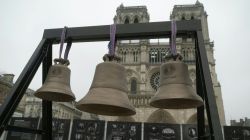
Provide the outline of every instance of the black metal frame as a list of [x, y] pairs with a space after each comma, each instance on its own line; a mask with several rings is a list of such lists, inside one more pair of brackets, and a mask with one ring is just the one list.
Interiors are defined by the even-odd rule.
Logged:
[[[192, 36], [196, 39], [195, 47], [196, 51], [196, 66], [197, 88], [198, 93], [204, 100], [207, 113], [210, 131], [210, 136], [212, 140], [223, 140], [222, 130], [215, 98], [207, 57], [202, 33], [201, 20], [191, 20], [189, 21], [177, 21], [176, 23], [178, 28], [177, 37]], [[21, 131], [20, 128], [11, 129], [7, 124], [24, 94], [30, 83], [40, 64], [43, 62], [43, 81], [44, 81], [49, 68], [52, 64], [52, 45], [59, 43], [61, 34], [63, 27], [58, 29], [47, 29], [44, 31], [43, 38], [20, 75], [0, 109], [0, 135], [5, 130], [10, 130]], [[121, 24], [117, 25], [116, 36], [117, 40], [128, 39], [146, 39], [166, 37], [170, 38], [171, 34], [171, 22], [154, 22], [150, 23], [128, 24]], [[96, 26], [84, 27], [68, 28], [67, 32], [66, 41], [70, 39], [74, 42], [101, 41], [107, 41], [111, 38], [109, 32], [110, 28], [109, 24], [102, 26]], [[52, 102], [48, 101], [43, 101], [42, 103], [43, 111], [42, 109], [43, 119], [43, 140], [52, 140]], [[204, 136], [204, 106], [197, 108], [198, 128], [198, 140], [206, 139]], [[36, 131], [41, 134], [41, 130], [29, 130], [33, 132]]]

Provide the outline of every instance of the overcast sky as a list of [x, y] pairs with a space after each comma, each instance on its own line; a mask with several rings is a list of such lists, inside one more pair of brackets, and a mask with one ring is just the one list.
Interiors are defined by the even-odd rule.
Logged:
[[[116, 13], [116, 8], [122, 3], [126, 6], [131, 6], [146, 5], [149, 13], [151, 22], [160, 21], [167, 21], [175, 4], [194, 4], [196, 0], [102, 0], [45, 0], [0, 0], [0, 73], [12, 73], [16, 75], [15, 81], [19, 75], [42, 38], [43, 30], [50, 28], [60, 28], [64, 26], [72, 27], [81, 26], [106, 25], [113, 23], [113, 18]], [[250, 36], [250, 15], [249, 0], [199, 0], [203, 3], [208, 15], [208, 19], [210, 38], [215, 44], [214, 50], [215, 50], [216, 67], [217, 75], [222, 87], [222, 91], [227, 122], [231, 119], [237, 119], [245, 117], [250, 117], [250, 84], [249, 80], [250, 76], [250, 58], [249, 54], [250, 50], [249, 40]], [[69, 55], [69, 59], [71, 63], [70, 67], [72, 72], [71, 81], [71, 87], [76, 96], [77, 101], [86, 94], [92, 81], [96, 64], [101, 63], [103, 54], [107, 52], [107, 42], [93, 42], [91, 43], [83, 43], [73, 44], [72, 49]], [[40, 68], [29, 87], [35, 90], [41, 86], [41, 70]], [[53, 52], [53, 57], [58, 57], [58, 45]]]

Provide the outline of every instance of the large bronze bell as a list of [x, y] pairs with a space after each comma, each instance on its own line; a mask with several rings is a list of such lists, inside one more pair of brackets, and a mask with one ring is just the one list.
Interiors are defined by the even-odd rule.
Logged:
[[36, 91], [34, 95], [37, 97], [45, 100], [63, 102], [67, 102], [74, 101], [75, 99], [75, 97], [71, 90], [70, 83], [70, 70], [67, 66], [69, 65], [69, 61], [68, 60], [60, 59], [55, 59], [55, 65], [51, 66], [49, 70], [48, 74], [44, 83], [42, 87]]
[[83, 98], [76, 104], [76, 108], [80, 110], [96, 114], [114, 116], [124, 116], [133, 115], [137, 112], [135, 112], [135, 108], [130, 104], [127, 94], [128, 90], [127, 91], [127, 86], [125, 70], [124, 66], [121, 65], [116, 62], [114, 62], [119, 60], [119, 58], [115, 56], [105, 55], [103, 59], [106, 61], [97, 65], [93, 81], [91, 86], [87, 95]]
[[203, 101], [200, 96], [197, 95], [194, 90], [192, 86], [192, 82], [189, 76], [188, 71], [188, 66], [180, 60], [183, 58], [179, 57], [174, 61], [175, 60], [170, 60], [167, 62], [161, 65], [160, 72], [160, 84], [159, 88], [156, 93], [156, 95], [151, 98], [150, 105], [158, 108], [173, 109], [180, 109], [195, 108], [199, 106], [203, 105]]

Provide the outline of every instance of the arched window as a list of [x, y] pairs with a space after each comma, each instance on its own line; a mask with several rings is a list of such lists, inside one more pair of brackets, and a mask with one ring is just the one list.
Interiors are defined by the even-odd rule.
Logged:
[[121, 53], [121, 62], [124, 63], [126, 62], [126, 57], [127, 53], [126, 50], [122, 50]]
[[125, 20], [124, 24], [129, 24], [129, 21], [128, 16]]
[[134, 62], [138, 62], [138, 51], [134, 50], [136, 51], [133, 51], [133, 56]]
[[132, 79], [131, 82], [131, 94], [136, 94], [137, 92], [137, 83], [136, 79]]
[[185, 20], [185, 16], [183, 14], [182, 19], [183, 20]]
[[126, 61], [126, 54], [127, 54], [125, 50], [123, 53], [122, 51], [122, 62], [125, 63]]
[[137, 17], [134, 19], [134, 23], [139, 23], [139, 21]]
[[148, 117], [147, 122], [154, 123], [170, 123], [175, 124], [176, 122], [175, 118], [167, 111], [163, 109], [158, 109], [156, 110]]
[[150, 83], [152, 87], [156, 92], [160, 84], [160, 72], [156, 72], [153, 74], [152, 75], [150, 79]]
[[170, 51], [169, 48], [163, 47], [165, 48], [150, 48], [149, 53], [149, 62], [152, 63], [161, 63], [163, 62], [165, 57], [168, 53]]
[[186, 48], [182, 48], [181, 52], [183, 57], [183, 60], [187, 63], [191, 63], [195, 61], [195, 51], [193, 47], [190, 47]]
[[182, 55], [184, 60], [188, 59], [187, 58], [187, 54], [186, 56], [187, 52], [186, 54], [186, 49], [182, 49]]

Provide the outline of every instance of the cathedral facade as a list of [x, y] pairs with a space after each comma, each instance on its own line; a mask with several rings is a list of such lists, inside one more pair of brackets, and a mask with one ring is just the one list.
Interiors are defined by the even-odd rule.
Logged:
[[[171, 109], [160, 109], [154, 108], [149, 105], [150, 98], [155, 94], [159, 86], [160, 66], [163, 62], [164, 57], [169, 53], [169, 42], [163, 42], [159, 41], [153, 42], [150, 40], [123, 40], [117, 42], [116, 54], [121, 58], [121, 64], [125, 66], [127, 74], [127, 84], [129, 91], [128, 95], [131, 102], [136, 108], [136, 115], [129, 117], [107, 118], [111, 120], [126, 121], [151, 122], [178, 123], [197, 123], [196, 109], [175, 110]], [[218, 81], [215, 69], [215, 61], [213, 51], [214, 43], [210, 41], [208, 29], [207, 15], [203, 5], [198, 0], [195, 4], [189, 5], [175, 5], [170, 16], [170, 19], [179, 20], [190, 20], [197, 19], [201, 20], [205, 46], [207, 53], [211, 76], [212, 78], [215, 95], [220, 118], [221, 124], [225, 124], [225, 119], [223, 103], [220, 83]], [[150, 17], [148, 12], [146, 6], [131, 6], [127, 7], [120, 5], [117, 9], [114, 19], [114, 23], [120, 24], [146, 23], [150, 21]], [[195, 42], [193, 38], [187, 38], [177, 38], [176, 41], [177, 52], [183, 56], [185, 62], [188, 66], [189, 73], [195, 89], [196, 81], [195, 51], [194, 46]]]
[[[168, 41], [164, 42], [160, 41], [153, 42], [147, 39], [142, 40], [122, 40], [117, 42], [116, 54], [121, 58], [121, 64], [125, 66], [127, 77], [127, 86], [129, 90], [128, 96], [131, 102], [136, 108], [136, 115], [128, 117], [116, 117], [98, 116], [79, 111], [75, 107], [74, 103], [53, 103], [53, 117], [57, 118], [70, 119], [78, 118], [85, 119], [102, 119], [116, 121], [134, 121], [139, 122], [172, 123], [197, 123], [196, 109], [186, 109], [182, 110], [166, 109], [158, 109], [150, 106], [149, 102], [152, 96], [154, 96], [159, 86], [160, 66], [163, 62], [164, 58], [170, 51], [170, 46]], [[202, 4], [197, 1], [195, 4], [189, 5], [175, 5], [170, 16], [170, 19], [179, 20], [190, 20], [199, 19], [202, 23], [202, 29], [205, 46], [207, 53], [210, 71], [212, 79], [214, 91], [219, 112], [220, 120], [222, 125], [225, 125], [225, 119], [223, 103], [220, 83], [218, 81], [215, 69], [215, 61], [213, 51], [214, 43], [210, 41], [208, 29], [207, 14]], [[117, 9], [114, 19], [114, 23], [119, 24], [124, 24], [145, 23], [150, 22], [150, 17], [148, 12], [146, 6], [131, 6], [127, 7], [120, 5]], [[194, 47], [195, 42], [193, 38], [177, 38], [176, 41], [177, 52], [183, 56], [184, 60], [183, 60], [188, 66], [189, 74], [195, 89], [196, 81], [195, 51]], [[23, 117], [41, 117], [41, 100], [33, 96], [34, 90], [28, 89], [21, 102], [16, 112]], [[13, 79], [14, 75], [8, 74], [0, 76], [0, 104], [4, 100], [5, 96], [13, 85]]]

